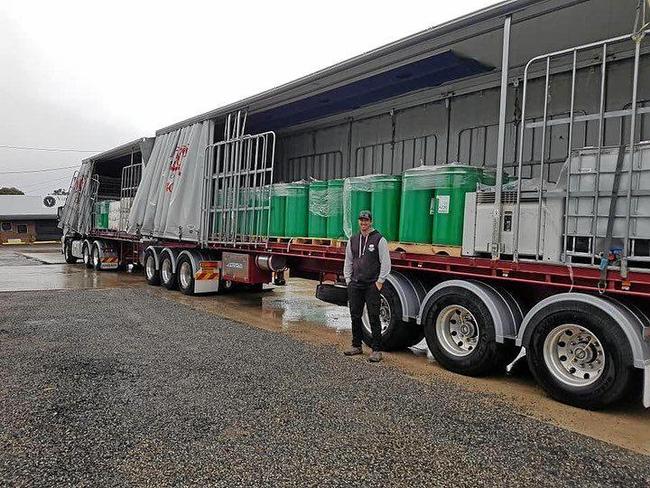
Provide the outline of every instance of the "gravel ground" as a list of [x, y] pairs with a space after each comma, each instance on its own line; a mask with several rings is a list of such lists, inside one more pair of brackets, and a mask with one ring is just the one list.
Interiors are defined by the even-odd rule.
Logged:
[[307, 345], [283, 335], [262, 331], [161, 299], [149, 289], [125, 290], [101, 290], [0, 293], [0, 484], [23, 486], [86, 485], [103, 486], [145, 485], [282, 486], [444, 486], [649, 486], [650, 459], [516, 414], [487, 395], [472, 393], [446, 383], [422, 384], [391, 368], [344, 358], [334, 349]]

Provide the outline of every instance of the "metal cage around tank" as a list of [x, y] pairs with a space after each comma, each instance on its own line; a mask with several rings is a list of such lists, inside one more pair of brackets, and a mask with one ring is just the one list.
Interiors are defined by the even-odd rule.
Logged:
[[[627, 272], [629, 259], [634, 257], [633, 251], [634, 245], [631, 235], [631, 224], [636, 218], [632, 213], [632, 201], [644, 192], [650, 193], [650, 188], [634, 188], [633, 180], [649, 168], [635, 168], [636, 157], [642, 147], [637, 125], [639, 116], [650, 111], [638, 97], [640, 57], [647, 54], [646, 36], [650, 31], [646, 30], [630, 34], [537, 56], [528, 61], [524, 69], [521, 119], [527, 122], [520, 125], [517, 162], [517, 174], [521, 176], [524, 163], [524, 141], [529, 131], [541, 130], [541, 147], [546, 148], [549, 131], [554, 126], [567, 126], [567, 138], [568, 158], [563, 169], [565, 181], [558, 181], [563, 186], [564, 210], [561, 262], [569, 265], [577, 255], [588, 256], [588, 264], [595, 265], [599, 253], [608, 253], [611, 249], [597, 248], [597, 237], [601, 237], [600, 244], [611, 240], [611, 229], [599, 236], [597, 223], [599, 218], [604, 217], [610, 220], [621, 217], [624, 221], [621, 238], [622, 243], [621, 272], [624, 277]], [[627, 47], [633, 50], [632, 87], [628, 107], [622, 110], [606, 111], [607, 98], [608, 62]], [[600, 182], [603, 172], [601, 161], [605, 152], [613, 149], [605, 145], [605, 122], [612, 119], [618, 119], [623, 131], [628, 130], [627, 139], [614, 151], [627, 153], [628, 164], [618, 165], [617, 176], [612, 179], [612, 187], [604, 191]], [[579, 113], [576, 107], [576, 82], [578, 70], [589, 65], [594, 56], [599, 60], [600, 69], [599, 112], [589, 114]], [[559, 67], [568, 67], [570, 71], [570, 104], [567, 116], [558, 118], [550, 115], [550, 89], [554, 74], [560, 71]], [[577, 253], [571, 246], [573, 239], [570, 230], [572, 218], [587, 217], [592, 220], [589, 245], [584, 253]], [[530, 81], [535, 73], [543, 76], [542, 117], [537, 121], [527, 121], [526, 116], [531, 109], [528, 90]], [[597, 144], [591, 148], [574, 147], [575, 129], [578, 123], [597, 122]], [[594, 159], [593, 167], [588, 170], [595, 175], [590, 190], [583, 185], [577, 188], [575, 178], [584, 173], [576, 165], [576, 158], [583, 156], [588, 150]], [[540, 260], [540, 243], [542, 215], [544, 198], [548, 195], [548, 183], [541, 177], [537, 189], [536, 254], [534, 260]], [[521, 230], [520, 214], [523, 179], [519, 178], [517, 189], [516, 217], [514, 221], [514, 261], [520, 260], [517, 251]], [[575, 198], [591, 200], [592, 211], [585, 210], [585, 215], [571, 214], [571, 208], [575, 208]], [[598, 199], [608, 198], [615, 203], [605, 216], [598, 213]], [[546, 151], [542, 149], [537, 174], [544, 175], [548, 163]], [[620, 195], [617, 190], [623, 172], [626, 176]], [[542, 72], [534, 73], [533, 67], [543, 63]], [[621, 207], [622, 201], [623, 213], [616, 214], [615, 206]], [[613, 45], [617, 47], [617, 51], [612, 50]], [[629, 121], [625, 130], [625, 121]]]
[[270, 202], [272, 188], [276, 138], [275, 133], [271, 131], [253, 135], [245, 134], [246, 114], [241, 111], [227, 116], [224, 132], [224, 140], [216, 143], [210, 144], [205, 148], [206, 158], [202, 198], [200, 242], [204, 247], [213, 244], [228, 244], [235, 245], [243, 242], [264, 245], [269, 234]]

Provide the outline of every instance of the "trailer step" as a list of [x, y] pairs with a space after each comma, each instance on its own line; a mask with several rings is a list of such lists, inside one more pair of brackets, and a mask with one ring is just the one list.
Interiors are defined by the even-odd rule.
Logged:
[[444, 255], [456, 257], [460, 257], [462, 254], [462, 246], [444, 246], [431, 244], [411, 243], [405, 243], [392, 241], [388, 243], [389, 251], [396, 252], [402, 252], [414, 254], [435, 255]]

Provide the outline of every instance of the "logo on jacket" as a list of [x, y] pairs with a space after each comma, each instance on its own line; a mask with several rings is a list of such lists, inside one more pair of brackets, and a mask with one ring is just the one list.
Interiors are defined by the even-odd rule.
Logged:
[[369, 244], [368, 249], [369, 252], [373, 252], [375, 249], [375, 245], [373, 244]]

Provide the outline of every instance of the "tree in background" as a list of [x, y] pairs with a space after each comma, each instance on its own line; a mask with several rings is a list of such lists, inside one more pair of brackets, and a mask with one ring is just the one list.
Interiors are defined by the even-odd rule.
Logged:
[[61, 188], [54, 190], [52, 193], [52, 195], [68, 195], [68, 191], [62, 188]]
[[24, 195], [24, 192], [14, 187], [0, 187], [0, 195]]

